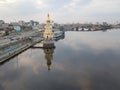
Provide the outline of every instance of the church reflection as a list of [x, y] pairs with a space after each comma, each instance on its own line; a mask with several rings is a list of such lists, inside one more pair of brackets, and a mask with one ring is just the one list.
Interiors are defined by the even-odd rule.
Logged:
[[44, 51], [46, 62], [48, 69], [49, 71], [51, 68], [53, 58], [54, 50], [56, 48], [45, 48], [43, 49]]
[[[51, 69], [52, 62], [54, 54], [54, 52], [55, 48], [56, 48], [54, 43], [53, 42], [53, 47], [45, 48], [43, 48], [45, 56], [46, 62], [47, 68], [48, 66], [48, 71], [52, 70]], [[55, 41], [59, 41], [60, 39], [64, 39], [65, 37], [65, 33], [63, 33], [61, 37], [56, 38]]]

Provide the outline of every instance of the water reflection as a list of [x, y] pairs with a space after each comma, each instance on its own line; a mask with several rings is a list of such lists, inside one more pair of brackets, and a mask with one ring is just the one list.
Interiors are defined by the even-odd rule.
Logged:
[[[33, 49], [34, 48], [29, 49], [23, 53], [22, 53], [16, 57], [13, 58], [9, 61], [5, 63], [0, 65], [0, 90], [120, 90], [120, 41], [119, 39], [120, 31], [115, 33], [114, 30], [112, 33], [107, 31], [106, 33], [100, 32], [91, 33], [83, 32], [85, 33], [79, 32], [67, 32], [66, 35], [65, 39], [58, 41], [60, 42], [55, 42], [56, 49], [43, 49], [39, 48]], [[47, 71], [51, 69], [50, 73]], [[46, 69], [48, 66], [48, 70]], [[52, 70], [51, 68], [52, 65]]]
[[[32, 49], [42, 49], [44, 51], [44, 54], [45, 54], [45, 60], [46, 60], [46, 64], [48, 68], [48, 71], [50, 71], [51, 70], [52, 60], [53, 60], [54, 50], [56, 47], [55, 44], [53, 43], [53, 45], [52, 45], [53, 47], [50, 47], [50, 48], [41, 48], [41, 45], [40, 44], [42, 44], [42, 42], [41, 42], [37, 46], [32, 47]], [[63, 40], [65, 38], [65, 32], [63, 32], [63, 35], [59, 37], [55, 38], [55, 41], [58, 41], [62, 39]], [[40, 45], [40, 46], [39, 45]]]
[[[45, 56], [46, 62], [48, 69], [49, 72], [51, 70], [51, 68], [53, 57], [55, 47], [53, 43], [53, 47], [49, 48], [43, 48]], [[55, 38], [55, 41], [58, 41], [62, 39], [62, 40], [65, 39], [65, 32], [63, 32], [63, 34], [59, 37]]]
[[47, 62], [46, 65], [47, 63], [48, 69], [49, 71], [52, 63], [53, 58], [54, 48], [47, 48], [49, 49], [45, 48], [47, 49], [43, 49], [45, 54], [45, 58]]

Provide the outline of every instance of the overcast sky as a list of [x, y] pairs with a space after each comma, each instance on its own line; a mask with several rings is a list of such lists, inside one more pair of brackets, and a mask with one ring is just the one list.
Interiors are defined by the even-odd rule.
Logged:
[[101, 22], [105, 21], [110, 22], [115, 22], [120, 21], [120, 0], [0, 0], [0, 19], [4, 20], [7, 22], [22, 20], [27, 21], [32, 20], [36, 20], [40, 22], [41, 23], [45, 22], [45, 20], [48, 12], [49, 13], [50, 13], [51, 18], [56, 22], [61, 23], [78, 23], [76, 22], [83, 23], [96, 22], [100, 21]]

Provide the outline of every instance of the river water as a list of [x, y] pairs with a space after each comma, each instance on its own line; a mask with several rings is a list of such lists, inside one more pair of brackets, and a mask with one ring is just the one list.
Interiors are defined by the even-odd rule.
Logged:
[[120, 90], [120, 30], [118, 29], [116, 30], [111, 30], [104, 32], [100, 31], [90, 32], [75, 32], [69, 31], [65, 33], [65, 37], [64, 38], [57, 41], [55, 43], [56, 48], [54, 49], [44, 49], [44, 50], [40, 48], [31, 48], [11, 59], [6, 62], [0, 64], [0, 90]]

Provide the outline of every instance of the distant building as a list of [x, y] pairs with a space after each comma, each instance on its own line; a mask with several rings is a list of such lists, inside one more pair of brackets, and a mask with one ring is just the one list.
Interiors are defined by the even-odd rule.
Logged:
[[4, 36], [5, 34], [5, 30], [2, 30], [0, 27], [0, 37]]
[[22, 30], [22, 26], [20, 24], [16, 23], [11, 23], [11, 25], [13, 25], [14, 30], [17, 31], [21, 31]]
[[120, 28], [120, 24], [118, 24], [116, 25], [111, 26], [114, 28]]
[[26, 25], [26, 23], [25, 22], [21, 20], [22, 21], [18, 21], [18, 24], [22, 26]]
[[2, 23], [2, 27], [5, 29], [9, 28], [9, 24], [8, 23], [4, 23], [3, 25]]
[[39, 31], [44, 31], [45, 24], [43, 23], [41, 24], [40, 24], [38, 28], [39, 28]]
[[32, 29], [39, 29], [39, 22], [31, 20], [30, 21], [29, 25], [32, 26]]
[[0, 25], [4, 24], [5, 22], [2, 20], [0, 20]]
[[30, 25], [33, 26], [34, 26], [34, 21], [32, 20], [30, 20]]
[[8, 35], [12, 32], [13, 28], [13, 26], [8, 23], [3, 23], [3, 21], [1, 21], [0, 30], [0, 36]]
[[0, 38], [2, 36], [9, 35], [12, 31], [12, 30], [4, 28], [5, 27], [0, 27]]
[[14, 29], [17, 31], [21, 31], [22, 30], [21, 26], [17, 25], [13, 27], [15, 28]]

